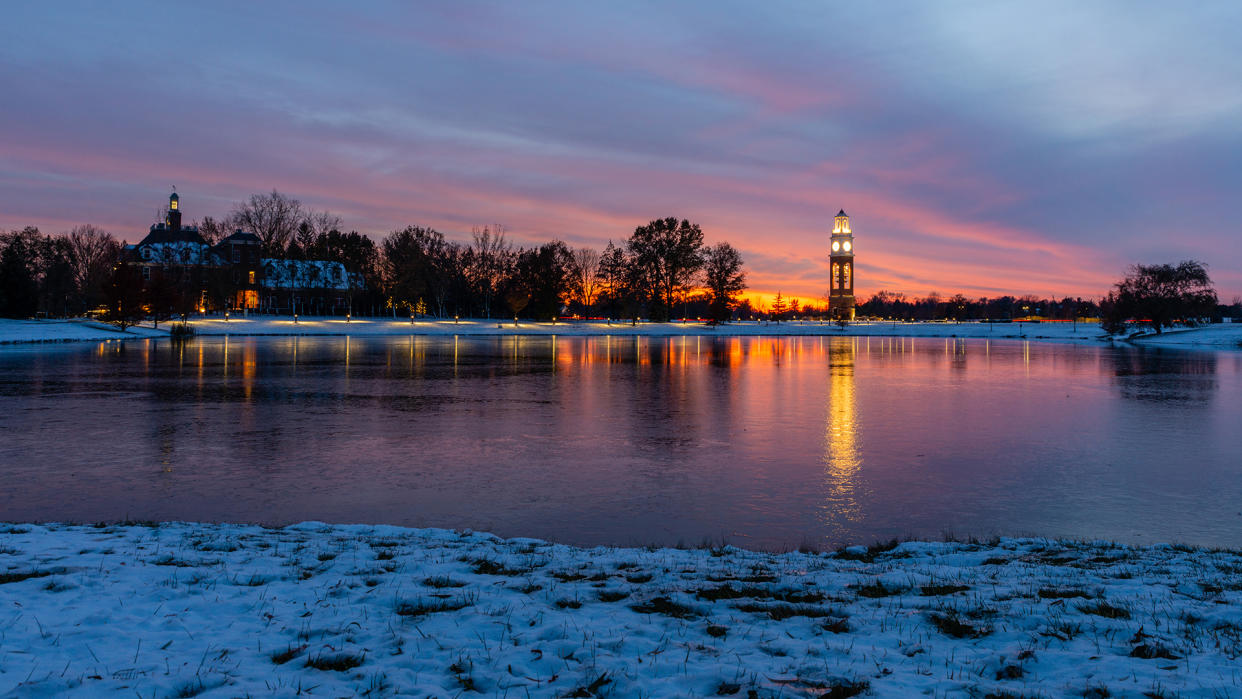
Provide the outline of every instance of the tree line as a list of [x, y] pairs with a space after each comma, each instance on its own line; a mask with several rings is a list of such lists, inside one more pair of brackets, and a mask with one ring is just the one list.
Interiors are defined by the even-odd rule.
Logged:
[[43, 235], [35, 226], [0, 234], [0, 317], [26, 318], [38, 315], [66, 317], [84, 314], [105, 302], [115, 265], [120, 256], [121, 244], [110, 234], [92, 225], [81, 225], [62, 235]]
[[684, 219], [664, 218], [639, 227], [619, 246], [610, 241], [602, 252], [588, 247], [572, 248], [559, 239], [531, 247], [514, 246], [501, 225], [476, 227], [465, 244], [450, 240], [434, 229], [414, 225], [388, 234], [378, 245], [372, 277], [381, 279], [384, 307], [392, 312], [450, 316], [552, 318], [565, 314], [592, 317], [667, 320], [677, 317], [705, 317], [720, 321], [730, 319], [737, 306], [737, 297], [746, 287], [742, 256], [727, 242], [705, 245], [700, 227]]
[[904, 294], [886, 291], [878, 292], [857, 306], [858, 315], [865, 317], [906, 320], [1009, 320], [1034, 317], [1058, 320], [1098, 319], [1104, 330], [1115, 334], [1125, 332], [1132, 326], [1148, 327], [1158, 333], [1175, 324], [1193, 325], [1203, 322], [1220, 322], [1225, 318], [1242, 319], [1242, 298], [1234, 298], [1231, 304], [1220, 303], [1205, 264], [1195, 260], [1186, 260], [1177, 264], [1133, 265], [1105, 296], [1098, 301], [1067, 297], [1057, 299], [1032, 296], [969, 299], [960, 294], [945, 299], [934, 293], [922, 298], [907, 298]]
[[[353, 290], [352, 301], [359, 310], [376, 309], [392, 315], [552, 318], [568, 313], [589, 317], [670, 319], [684, 316], [728, 320], [738, 308], [738, 295], [747, 287], [741, 254], [727, 242], [706, 245], [701, 227], [684, 219], [662, 218], [640, 226], [618, 245], [610, 241], [602, 251], [587, 247], [572, 248], [560, 239], [533, 246], [514, 245], [502, 225], [476, 226], [467, 242], [454, 241], [432, 228], [412, 225], [389, 233], [378, 242], [356, 231], [343, 232], [341, 218], [327, 211], [309, 211], [297, 200], [274, 190], [237, 203], [225, 218], [203, 218], [196, 226], [207, 243], [214, 245], [237, 229], [253, 233], [260, 239], [265, 258], [335, 260], [366, 281], [364, 288]], [[43, 235], [35, 227], [0, 235], [0, 316], [15, 317], [80, 315], [103, 306], [139, 307], [143, 302], [135, 290], [134, 271], [119, 263], [123, 244], [103, 230], [87, 224], [62, 235]]]
[[908, 297], [900, 292], [880, 291], [857, 306], [859, 316], [900, 320], [991, 320], [995, 321], [1034, 317], [1064, 320], [1099, 317], [1099, 307], [1097, 302], [1079, 297], [1043, 298], [1032, 295], [969, 298], [961, 294], [943, 297], [934, 292], [924, 297]]
[[684, 219], [662, 218], [637, 227], [620, 245], [609, 242], [603, 251], [587, 247], [572, 248], [560, 239], [529, 247], [512, 244], [503, 225], [474, 226], [468, 241], [458, 242], [429, 227], [413, 225], [389, 233], [377, 243], [355, 231], [341, 233], [341, 218], [329, 212], [306, 211], [299, 201], [274, 190], [242, 201], [222, 220], [204, 219], [199, 231], [212, 242], [238, 228], [258, 235], [267, 257], [338, 260], [369, 283], [356, 297], [360, 308], [381, 308], [394, 315], [553, 318], [566, 313], [589, 317], [670, 319], [685, 316], [727, 320], [736, 311], [738, 295], [747, 287], [740, 253], [726, 241], [707, 246], [700, 226]]
[[[757, 307], [737, 297], [747, 287], [741, 254], [727, 242], [706, 245], [701, 227], [685, 219], [661, 218], [635, 228], [629, 237], [598, 250], [554, 240], [534, 246], [514, 245], [502, 225], [475, 226], [468, 241], [454, 241], [432, 228], [414, 225], [390, 232], [378, 242], [356, 231], [343, 232], [342, 219], [331, 212], [306, 209], [298, 200], [274, 190], [237, 203], [224, 218], [202, 218], [197, 230], [212, 245], [239, 228], [259, 236], [265, 258], [335, 260], [366, 283], [351, 294], [355, 309], [401, 315], [548, 319], [563, 315], [667, 321], [674, 318], [747, 319], [829, 318], [827, 303], [821, 299], [805, 303], [778, 295], [770, 307]], [[1000, 296], [969, 299], [965, 295], [909, 297], [899, 292], [880, 291], [856, 305], [857, 317], [905, 320], [1009, 320], [1034, 316], [1062, 320], [1100, 317], [1107, 330], [1122, 330], [1128, 321], [1141, 320], [1159, 330], [1178, 320], [1242, 317], [1242, 300], [1219, 304], [1203, 263], [1186, 261], [1176, 265], [1137, 265], [1100, 301], [1071, 297]], [[94, 225], [82, 225], [62, 235], [44, 235], [35, 227], [0, 234], [0, 316], [22, 318], [41, 315], [66, 317], [117, 304], [140, 311], [144, 304], [135, 270], [119, 264], [123, 243]]]

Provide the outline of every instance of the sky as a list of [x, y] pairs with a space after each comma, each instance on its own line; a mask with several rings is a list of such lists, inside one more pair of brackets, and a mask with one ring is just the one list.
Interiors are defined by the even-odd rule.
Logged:
[[1242, 294], [1242, 247], [1237, 241], [1242, 165], [1242, 4], [1235, 2], [731, 2], [324, 2], [93, 2], [9, 3], [0, 17], [0, 230], [35, 225], [50, 233], [91, 222], [136, 243], [176, 186], [186, 218], [219, 217], [253, 193], [278, 189], [376, 239], [407, 225], [431, 226], [462, 242], [476, 225], [501, 223], [518, 244], [554, 239], [600, 248], [652, 219], [673, 216], [699, 223], [708, 243], [726, 240], [742, 251], [752, 294], [816, 299], [826, 294], [829, 233], [838, 208], [849, 212], [855, 237], [857, 293], [1101, 296], [1130, 264], [1205, 260], [1224, 302]]

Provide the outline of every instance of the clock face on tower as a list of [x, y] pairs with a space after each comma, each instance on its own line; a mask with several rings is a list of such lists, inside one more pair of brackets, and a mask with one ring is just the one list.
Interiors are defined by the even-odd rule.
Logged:
[[830, 246], [830, 260], [831, 280], [829, 286], [829, 312], [834, 319], [849, 321], [855, 317], [854, 294], [855, 280], [853, 239], [849, 218], [842, 208], [834, 218]]

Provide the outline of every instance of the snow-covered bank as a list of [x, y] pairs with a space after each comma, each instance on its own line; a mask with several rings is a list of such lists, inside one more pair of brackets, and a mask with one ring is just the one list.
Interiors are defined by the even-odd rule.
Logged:
[[842, 329], [829, 322], [805, 321], [770, 322], [762, 321], [735, 322], [714, 326], [699, 321], [659, 323], [650, 322], [596, 321], [545, 322], [471, 319], [453, 320], [397, 320], [383, 319], [299, 318], [296, 324], [291, 318], [203, 319], [192, 322], [199, 335], [347, 335], [358, 336], [391, 335], [496, 335], [621, 336], [879, 336], [1041, 339], [1075, 342], [1099, 342], [1103, 336], [1098, 326], [1055, 323], [1031, 324], [854, 322]]
[[1191, 348], [1197, 347], [1206, 348], [1242, 348], [1242, 322], [1232, 324], [1210, 325], [1186, 329], [1167, 329], [1161, 334], [1147, 334], [1134, 338], [1133, 342], [1144, 345]]
[[[591, 321], [553, 323], [549, 322], [468, 319], [458, 320], [394, 320], [390, 319], [303, 317], [295, 321], [288, 317], [255, 316], [236, 318], [208, 317], [189, 321], [199, 336], [453, 336], [520, 335], [669, 337], [674, 336], [875, 336], [941, 338], [1010, 339], [1095, 344], [1126, 341], [1105, 335], [1097, 325], [1065, 323], [895, 322], [854, 322], [843, 328], [827, 322], [739, 322], [713, 326], [702, 322], [642, 323]], [[0, 344], [21, 342], [128, 339], [167, 336], [168, 323], [155, 330], [148, 325], [134, 326], [123, 332], [107, 324], [89, 321], [30, 321], [0, 320]], [[1146, 335], [1130, 340], [1136, 344], [1223, 349], [1242, 349], [1242, 324], [1225, 324], [1167, 331], [1162, 335]]]
[[0, 319], [0, 344], [46, 342], [97, 341], [129, 339], [139, 339], [153, 337], [168, 337], [165, 328], [154, 329], [148, 326], [133, 326], [122, 331], [115, 326], [105, 323], [82, 319], [60, 320], [28, 320]]
[[148, 526], [0, 525], [0, 693], [22, 696], [132, 692], [140, 696], [341, 695], [486, 696], [759, 696], [1003, 696], [1236, 696], [1242, 689], [1242, 556], [1237, 553], [1008, 539], [986, 544], [911, 543], [831, 554], [766, 554], [727, 548], [712, 550], [581, 549], [531, 540], [501, 540], [489, 535], [386, 527], [305, 524], [282, 529], [177, 523]]
[[[579, 336], [642, 336], [646, 337], [693, 336], [898, 336], [904, 337], [1021, 339], [1092, 343], [1107, 341], [1097, 326], [1068, 324], [892, 323], [855, 322], [843, 328], [824, 322], [740, 322], [712, 326], [702, 322], [641, 323], [593, 321], [571, 322], [545, 322], [473, 319], [408, 321], [370, 318], [302, 317], [295, 321], [288, 317], [253, 316], [225, 319], [218, 317], [201, 318], [189, 321], [197, 335], [204, 336], [436, 336], [536, 335]], [[124, 332], [102, 323], [87, 321], [21, 321], [0, 319], [0, 343], [76, 340], [100, 340], [167, 336], [167, 325], [155, 330], [148, 325], [132, 327]]]

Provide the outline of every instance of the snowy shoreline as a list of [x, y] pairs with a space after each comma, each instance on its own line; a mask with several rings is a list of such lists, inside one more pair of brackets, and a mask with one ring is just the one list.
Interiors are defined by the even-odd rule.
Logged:
[[325, 695], [645, 696], [910, 696], [916, 694], [975, 696], [1230, 696], [1242, 690], [1242, 553], [1169, 546], [1138, 547], [1035, 539], [1001, 539], [985, 543], [901, 543], [829, 553], [760, 553], [733, 548], [697, 549], [579, 548], [533, 540], [431, 529], [309, 523], [282, 528], [236, 525], [168, 523], [101, 526], [0, 524], [0, 694], [23, 696], [124, 692], [147, 696]]
[[[1169, 347], [1217, 349], [1242, 349], [1242, 324], [1224, 324], [1166, 331], [1163, 335], [1148, 335], [1128, 340], [1108, 337], [1095, 325], [1060, 323], [855, 322], [842, 329], [830, 323], [789, 321], [784, 323], [742, 322], [711, 326], [701, 322], [643, 323], [635, 325], [597, 321], [551, 322], [480, 320], [400, 320], [361, 318], [348, 321], [338, 318], [300, 318], [296, 321], [285, 317], [211, 318], [190, 321], [199, 337], [318, 336], [382, 337], [387, 336], [620, 336], [659, 337], [690, 336], [741, 337], [755, 336], [864, 337], [869, 336], [1017, 340], [1104, 345], [1115, 343]], [[144, 324], [121, 331], [108, 324], [83, 320], [38, 320], [24, 321], [0, 319], [0, 345], [47, 342], [104, 341], [168, 337], [168, 323], [157, 329]]]

